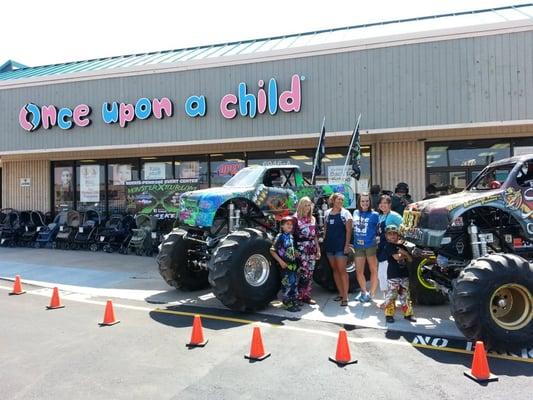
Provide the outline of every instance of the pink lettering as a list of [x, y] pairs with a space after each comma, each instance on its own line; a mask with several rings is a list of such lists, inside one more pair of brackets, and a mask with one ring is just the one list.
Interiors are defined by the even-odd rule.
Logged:
[[85, 104], [80, 104], [74, 108], [73, 115], [73, 120], [76, 125], [80, 127], [84, 127], [89, 125], [90, 123], [90, 119], [88, 118], [84, 118], [89, 115], [91, 110], [89, 106]]
[[123, 129], [127, 124], [127, 123], [132, 121], [134, 118], [134, 109], [133, 105], [130, 104], [120, 103], [119, 110], [119, 124]]
[[233, 94], [228, 94], [224, 96], [223, 96], [220, 103], [220, 111], [224, 118], [228, 119], [232, 119], [237, 115], [237, 111], [234, 109], [230, 109], [227, 107], [231, 104], [232, 105], [236, 105], [238, 101], [236, 96]]
[[44, 129], [48, 129], [56, 125], [57, 121], [57, 110], [55, 106], [51, 105], [49, 106], [43, 106], [41, 107], [41, 111], [42, 125]]
[[259, 88], [258, 95], [258, 111], [261, 115], [265, 112], [267, 104], [267, 100], [266, 93], [263, 87], [264, 87], [264, 82], [263, 80], [259, 80], [258, 85], [260, 89]]
[[295, 112], [299, 112], [301, 104], [301, 90], [300, 77], [296, 74], [291, 77], [291, 89], [287, 91], [282, 92], [279, 99], [279, 106], [281, 110], [285, 112], [289, 112], [293, 111]]
[[19, 113], [19, 124], [24, 130], [28, 131], [32, 131], [33, 127], [33, 125], [27, 120], [28, 112], [25, 106], [23, 107], [22, 107]]
[[164, 111], [167, 117], [171, 117], [173, 112], [172, 109], [172, 103], [168, 98], [164, 97], [160, 100], [154, 98], [152, 102], [152, 108], [154, 117], [158, 119], [162, 119], [163, 117], [163, 111]]

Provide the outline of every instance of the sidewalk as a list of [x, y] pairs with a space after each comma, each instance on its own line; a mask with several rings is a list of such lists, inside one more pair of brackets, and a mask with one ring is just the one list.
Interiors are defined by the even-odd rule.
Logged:
[[[0, 248], [0, 279], [12, 280], [17, 273], [26, 283], [44, 287], [58, 286], [60, 290], [81, 294], [90, 297], [109, 297], [126, 299], [164, 305], [184, 305], [217, 308], [225, 308], [215, 297], [210, 290], [194, 292], [186, 292], [169, 288], [160, 276], [154, 258], [129, 255], [43, 249]], [[371, 328], [384, 329], [443, 337], [463, 337], [451, 319], [448, 306], [415, 306], [417, 323], [411, 323], [398, 316], [394, 324], [386, 324], [383, 313], [375, 303], [361, 304], [352, 299], [346, 308], [340, 307], [338, 302], [333, 301], [334, 295], [315, 285], [313, 297], [318, 303], [313, 306], [304, 306], [301, 312], [290, 313], [282, 309], [280, 301], [275, 301], [266, 309], [259, 313], [293, 319], [298, 318]]]

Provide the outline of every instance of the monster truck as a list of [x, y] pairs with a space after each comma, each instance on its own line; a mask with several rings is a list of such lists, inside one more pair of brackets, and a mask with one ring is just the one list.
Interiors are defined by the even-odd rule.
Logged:
[[441, 293], [449, 296], [452, 314], [458, 327], [467, 338], [484, 340], [493, 349], [506, 349], [533, 344], [533, 249], [533, 155], [524, 155], [501, 160], [488, 165], [462, 192], [411, 204], [404, 213], [404, 223], [401, 228], [406, 239], [415, 245], [413, 252], [417, 257], [412, 276], [416, 276], [415, 291], [423, 292], [427, 301], [437, 302]]
[[[294, 212], [299, 199], [307, 195], [315, 204], [318, 222], [323, 220], [322, 206], [328, 196], [337, 191], [345, 194], [345, 206], [352, 204], [355, 195], [348, 184], [311, 185], [306, 183], [298, 166], [286, 165], [281, 166], [253, 166], [242, 169], [222, 187], [186, 192], [180, 196], [178, 217], [179, 225], [162, 242], [157, 260], [161, 275], [169, 285], [188, 290], [203, 289], [210, 284], [216, 297], [226, 306], [235, 310], [256, 310], [266, 307], [271, 300], [275, 298], [279, 289], [279, 276], [278, 267], [271, 257], [269, 250], [281, 218]], [[316, 271], [319, 283], [330, 287], [332, 280], [327, 268], [322, 264]], [[351, 282], [355, 282], [354, 271], [350, 271], [352, 276]]]

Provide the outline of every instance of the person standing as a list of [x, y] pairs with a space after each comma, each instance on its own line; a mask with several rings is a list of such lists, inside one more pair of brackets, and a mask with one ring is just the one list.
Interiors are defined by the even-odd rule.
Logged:
[[396, 309], [396, 300], [400, 300], [401, 309], [405, 319], [411, 322], [417, 322], [413, 314], [413, 309], [409, 291], [409, 272], [406, 263], [412, 261], [412, 257], [407, 250], [399, 234], [399, 229], [394, 225], [388, 225], [386, 228], [386, 243], [384, 247], [384, 251], [388, 260], [388, 267], [387, 271], [388, 289], [385, 297], [384, 310], [387, 324], [395, 322], [394, 317]]
[[388, 226], [393, 225], [399, 228], [403, 221], [402, 216], [391, 210], [392, 200], [389, 195], [381, 195], [379, 202], [379, 209], [380, 213], [378, 230], [379, 236], [379, 241], [377, 254], [378, 262], [378, 277], [380, 290], [384, 293], [386, 292], [388, 287], [387, 278], [388, 258], [384, 250], [386, 243], [385, 228]]
[[313, 204], [308, 196], [300, 199], [295, 216], [295, 237], [298, 255], [297, 254], [298, 270], [298, 299], [300, 303], [317, 304], [311, 297], [313, 274], [315, 267], [315, 263], [321, 259], [320, 246], [318, 241], [317, 232], [316, 221], [313, 215]]
[[412, 203], [413, 201], [409, 193], [409, 188], [408, 184], [404, 182], [397, 183], [394, 193], [392, 197], [392, 210], [402, 216], [404, 211], [408, 204]]
[[272, 256], [281, 267], [281, 284], [282, 300], [285, 307], [288, 311], [293, 312], [301, 311], [297, 303], [298, 295], [298, 282], [297, 271], [298, 267], [296, 261], [296, 251], [293, 238], [293, 217], [286, 216], [281, 220], [280, 225], [281, 232], [277, 235], [270, 250]]
[[349, 277], [346, 270], [347, 256], [350, 250], [350, 245], [352, 230], [352, 216], [349, 211], [343, 207], [344, 201], [344, 196], [340, 193], [333, 193], [329, 199], [330, 209], [326, 210], [325, 215], [325, 227], [324, 231], [325, 239], [325, 248], [327, 257], [332, 270], [334, 280], [339, 294], [334, 300], [342, 302], [339, 304], [344, 307], [348, 306]]
[[[355, 251], [356, 269], [356, 277], [361, 290], [355, 299], [363, 303], [371, 301], [377, 289], [378, 283], [377, 241], [376, 237], [378, 233], [379, 215], [376, 211], [372, 210], [371, 199], [369, 193], [362, 193], [359, 197], [357, 208], [353, 214], [353, 218], [354, 238], [353, 243]], [[370, 294], [366, 289], [365, 266], [367, 261], [370, 272]]]

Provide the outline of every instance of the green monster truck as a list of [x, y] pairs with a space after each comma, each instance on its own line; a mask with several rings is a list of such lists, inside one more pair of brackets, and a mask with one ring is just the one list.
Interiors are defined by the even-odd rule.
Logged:
[[414, 203], [404, 212], [404, 222], [402, 230], [406, 238], [417, 246], [412, 251], [416, 258], [411, 275], [413, 290], [420, 303], [438, 304], [444, 299], [443, 294], [449, 297], [453, 316], [458, 327], [467, 338], [484, 340], [491, 348], [504, 350], [533, 345], [533, 225], [533, 155], [510, 158], [495, 162], [486, 167], [464, 191], [451, 195]]
[[[281, 218], [294, 213], [299, 199], [307, 195], [316, 205], [315, 209], [318, 222], [322, 221], [322, 206], [332, 193], [339, 192], [345, 194], [345, 206], [352, 205], [355, 195], [348, 184], [307, 185], [298, 166], [285, 165], [281, 166], [253, 166], [242, 169], [222, 187], [186, 192], [180, 198], [178, 217], [179, 225], [162, 242], [157, 260], [161, 275], [169, 285], [188, 290], [196, 290], [212, 285], [215, 296], [226, 306], [235, 310], [256, 310], [266, 307], [276, 296], [279, 290], [279, 274], [277, 265], [270, 256], [269, 249]], [[329, 268], [318, 268], [318, 282], [331, 287], [331, 276], [327, 275]]]

